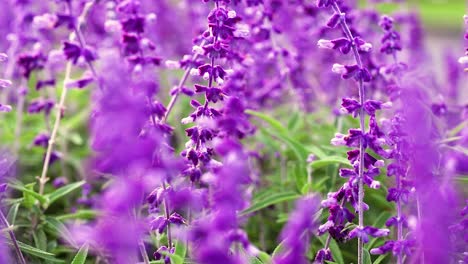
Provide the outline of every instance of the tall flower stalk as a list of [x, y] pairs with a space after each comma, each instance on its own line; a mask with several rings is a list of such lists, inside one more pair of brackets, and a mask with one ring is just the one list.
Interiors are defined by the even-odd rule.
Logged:
[[[400, 113], [396, 113], [390, 122], [391, 126], [388, 136], [388, 141], [391, 148], [391, 157], [393, 161], [387, 168], [387, 176], [391, 177], [395, 176], [395, 186], [388, 189], [387, 201], [395, 203], [396, 211], [396, 215], [389, 218], [386, 222], [387, 227], [395, 226], [396, 240], [388, 240], [381, 246], [370, 250], [370, 254], [385, 254], [391, 251], [396, 257], [398, 264], [403, 263], [403, 258], [411, 252], [411, 248], [414, 242], [410, 234], [404, 237], [404, 228], [408, 228], [407, 218], [403, 213], [403, 205], [408, 202], [411, 187], [413, 187], [407, 177], [409, 163], [409, 159], [407, 151], [408, 142], [403, 127], [405, 117]], [[387, 82], [387, 89], [389, 92], [389, 96], [393, 101], [397, 101], [401, 93], [402, 71], [405, 69], [406, 65], [398, 61], [397, 52], [401, 51], [400, 35], [394, 28], [393, 19], [387, 16], [383, 16], [380, 21], [380, 25], [384, 31], [384, 35], [381, 41], [382, 46], [380, 50], [381, 52], [390, 56], [392, 62], [387, 66], [380, 68], [380, 72]]]
[[[465, 67], [464, 71], [467, 72], [468, 72], [468, 46], [465, 50], [465, 55], [459, 58], [458, 62], [464, 66]], [[467, 40], [468, 40], [468, 15], [465, 14], [463, 18], [464, 18], [465, 30], [464, 39]]]
[[[379, 101], [371, 100], [366, 100], [364, 83], [372, 81], [370, 74], [362, 62], [361, 53], [369, 52], [372, 48], [371, 44], [358, 37], [356, 37], [347, 22], [346, 15], [342, 13], [337, 1], [333, 0], [319, 0], [316, 5], [320, 8], [330, 8], [334, 13], [328, 21], [327, 26], [333, 28], [339, 25], [344, 36], [333, 40], [320, 39], [317, 45], [321, 48], [339, 50], [343, 55], [352, 52], [355, 64], [349, 65], [334, 64], [332, 71], [341, 75], [343, 79], [355, 78], [358, 86], [358, 100], [350, 98], [344, 98], [342, 102], [342, 111], [351, 114], [355, 117], [359, 116], [359, 129], [350, 129], [348, 135], [338, 134], [332, 140], [332, 144], [359, 148], [348, 152], [348, 159], [352, 165], [353, 169], [340, 169], [340, 176], [344, 177], [349, 179], [338, 192], [329, 194], [327, 199], [322, 202], [322, 206], [329, 208], [330, 216], [326, 224], [319, 227], [319, 233], [329, 232], [330, 236], [338, 240], [358, 238], [357, 263], [363, 264], [363, 244], [369, 242], [369, 236], [379, 237], [388, 235], [389, 230], [364, 225], [364, 211], [369, 208], [364, 202], [364, 184], [372, 188], [380, 188], [380, 183], [372, 179], [379, 174], [379, 167], [383, 167], [384, 161], [375, 159], [365, 151], [369, 147], [382, 156], [388, 156], [382, 146], [384, 142], [383, 135], [376, 122], [375, 111], [389, 106]], [[343, 230], [345, 223], [352, 221], [354, 217], [345, 206], [345, 201], [350, 202], [358, 215], [358, 225], [348, 233]], [[316, 262], [322, 262], [333, 259], [327, 247], [317, 253]], [[366, 114], [370, 116], [369, 131], [366, 132], [365, 122]]]
[[[74, 31], [70, 34], [69, 39], [71, 42], [76, 37], [80, 36], [80, 44], [83, 48], [78, 48], [78, 51], [70, 42], [65, 42], [64, 49], [64, 53], [68, 60], [65, 67], [65, 74], [62, 86], [60, 99], [56, 107], [56, 114], [54, 124], [49, 138], [41, 175], [38, 179], [39, 183], [39, 195], [44, 193], [45, 184], [49, 181], [47, 174], [52, 155], [55, 142], [60, 125], [68, 91], [72, 87], [83, 87], [89, 80], [83, 80], [73, 83], [71, 76], [72, 66], [82, 54], [91, 67], [94, 74], [95, 70], [90, 61], [94, 59], [90, 52], [87, 52], [84, 47], [85, 43], [82, 35], [80, 29], [82, 25], [85, 21], [88, 13], [91, 7], [94, 3], [93, 1], [87, 3], [81, 14], [77, 20], [79, 24], [74, 27]], [[72, 18], [72, 7], [69, 1], [67, 3], [69, 14]]]

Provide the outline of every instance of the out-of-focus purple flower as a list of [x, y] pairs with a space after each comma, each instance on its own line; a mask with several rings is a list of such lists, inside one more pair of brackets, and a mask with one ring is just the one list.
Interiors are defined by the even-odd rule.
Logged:
[[233, 140], [225, 139], [216, 144], [216, 152], [220, 154], [223, 158], [222, 164], [212, 172], [217, 176], [213, 179], [201, 179], [209, 182], [213, 186], [212, 197], [212, 206], [210, 214], [197, 220], [193, 225], [190, 235], [195, 247], [194, 250], [195, 258], [201, 263], [213, 264], [222, 262], [225, 263], [240, 263], [240, 256], [236, 254], [231, 254], [229, 249], [233, 243], [238, 243], [250, 254], [254, 254], [255, 250], [248, 241], [246, 235], [242, 235], [238, 229], [238, 218], [236, 212], [245, 206], [243, 191], [245, 185], [251, 182], [250, 177], [249, 170], [245, 155], [240, 144]]
[[45, 55], [44, 55], [40, 52], [35, 52], [31, 53], [25, 53], [18, 55], [17, 64], [21, 70], [22, 74], [25, 78], [29, 78], [32, 71], [37, 70], [44, 68], [44, 65], [47, 59]]
[[[283, 251], [274, 258], [273, 262], [279, 264], [304, 263], [308, 263], [305, 256], [307, 247], [312, 236], [314, 234], [318, 224], [314, 216], [319, 211], [320, 200], [318, 196], [314, 195], [309, 195], [297, 201], [294, 211], [290, 214], [288, 222], [282, 231], [281, 235], [283, 246]], [[323, 259], [329, 258], [325, 252], [323, 252]]]
[[374, 237], [380, 237], [387, 236], [391, 230], [387, 229], [379, 229], [374, 227], [368, 226], [367, 226], [363, 228], [357, 227], [349, 232], [349, 238], [351, 239], [357, 237], [361, 238], [364, 243], [368, 243], [369, 241], [369, 236]]
[[68, 179], [66, 177], [60, 176], [62, 177], [55, 178], [52, 183], [55, 188], [59, 188], [64, 186], [68, 183]]
[[76, 64], [80, 58], [81, 56], [85, 61], [89, 62], [94, 61], [96, 58], [95, 52], [88, 47], [82, 48], [79, 44], [71, 42], [65, 41], [67, 42], [64, 42], [63, 50], [65, 57], [73, 62], [73, 64]]
[[10, 105], [0, 104], [0, 112], [9, 112], [13, 109], [12, 108]]
[[31, 102], [28, 107], [28, 112], [31, 113], [37, 113], [44, 112], [45, 115], [49, 115], [49, 114], [55, 104], [54, 100], [48, 99], [39, 98]]

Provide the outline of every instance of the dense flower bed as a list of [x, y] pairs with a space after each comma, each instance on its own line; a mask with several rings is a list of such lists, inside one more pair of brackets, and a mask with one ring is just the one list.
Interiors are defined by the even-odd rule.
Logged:
[[[468, 263], [467, 243], [468, 107], [468, 47], [464, 52], [461, 44], [444, 49], [424, 37], [429, 33], [415, 7], [404, 1], [390, 1], [391, 11], [383, 11], [378, 0], [364, 4], [349, 0], [64, 0], [51, 1], [9, 0], [2, 1], [1, 33], [0, 129], [0, 263], [167, 263], [233, 264], [370, 263]], [[459, 19], [468, 31], [468, 16]], [[467, 47], [468, 33], [463, 35]]]

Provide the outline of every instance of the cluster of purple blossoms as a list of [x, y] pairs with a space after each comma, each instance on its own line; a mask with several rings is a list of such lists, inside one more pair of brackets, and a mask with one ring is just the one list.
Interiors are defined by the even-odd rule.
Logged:
[[[316, 5], [321, 8], [329, 8], [333, 10], [333, 14], [327, 22], [329, 28], [341, 27], [344, 37], [331, 40], [319, 40], [317, 45], [321, 48], [336, 50], [345, 55], [352, 51], [355, 60], [355, 64], [348, 65], [334, 64], [332, 71], [341, 75], [342, 79], [353, 79], [358, 83], [359, 95], [358, 100], [351, 98], [343, 98], [341, 106], [344, 112], [359, 118], [360, 129], [350, 129], [347, 135], [338, 133], [331, 141], [333, 145], [359, 148], [348, 151], [348, 158], [353, 169], [344, 168], [340, 169], [340, 176], [349, 179], [337, 192], [327, 194], [328, 198], [322, 202], [322, 206], [328, 209], [330, 214], [327, 222], [319, 227], [319, 235], [328, 233], [329, 237], [324, 248], [317, 253], [316, 262], [322, 263], [333, 259], [328, 248], [331, 238], [341, 241], [358, 237], [358, 263], [361, 263], [363, 256], [363, 244], [369, 242], [369, 237], [380, 237], [389, 235], [389, 229], [380, 229], [370, 226], [364, 226], [364, 211], [370, 209], [364, 202], [364, 184], [374, 189], [380, 188], [380, 182], [373, 179], [380, 174], [380, 168], [385, 165], [384, 161], [378, 159], [366, 152], [367, 148], [386, 159], [389, 155], [388, 151], [384, 148], [385, 140], [384, 135], [379, 127], [375, 116], [377, 110], [388, 108], [391, 104], [379, 101], [366, 99], [365, 94], [366, 87], [365, 83], [371, 82], [371, 76], [361, 60], [361, 54], [370, 52], [373, 46], [359, 37], [354, 37], [355, 30], [350, 29], [345, 13], [342, 12], [338, 1], [323, 1], [319, 0]], [[358, 225], [350, 231], [344, 227], [356, 217], [345, 206], [348, 201], [358, 214]], [[365, 125], [366, 114], [369, 116], [369, 127], [367, 132]]]
[[[90, 97], [91, 112], [89, 128], [92, 155], [83, 177], [87, 182], [72, 206], [63, 208], [69, 213], [79, 209], [96, 209], [96, 217], [73, 229], [77, 242], [90, 244], [93, 256], [111, 263], [163, 262], [169, 264], [177, 260], [181, 243], [187, 250], [185, 258], [200, 264], [248, 263], [261, 252], [250, 240], [245, 216], [240, 212], [249, 207], [252, 193], [255, 189], [251, 156], [255, 154], [260, 162], [269, 160], [259, 150], [249, 152], [250, 136], [255, 130], [249, 121], [245, 109], [291, 111], [296, 104], [305, 118], [324, 102], [334, 104], [341, 95], [339, 74], [351, 90], [340, 102], [341, 110], [335, 112], [338, 121], [357, 121], [359, 127], [335, 135], [330, 144], [348, 147], [347, 156], [350, 166], [339, 169], [339, 175], [347, 181], [320, 203], [318, 196], [308, 195], [298, 200], [280, 236], [279, 250], [271, 261], [278, 264], [307, 263], [311, 236], [328, 234], [324, 247], [316, 252], [314, 263], [334, 261], [332, 239], [342, 243], [358, 238], [358, 264], [364, 263], [364, 245], [375, 238], [393, 235], [391, 239], [370, 250], [371, 255], [393, 253], [397, 263], [412, 262], [441, 263], [446, 262], [448, 252], [461, 253], [465, 245], [445, 235], [452, 230], [466, 235], [466, 206], [459, 216], [449, 209], [457, 205], [452, 176], [465, 164], [466, 127], [446, 140], [448, 133], [434, 124], [441, 120], [451, 129], [458, 120], [449, 120], [449, 105], [444, 102], [432, 103], [428, 100], [430, 92], [405, 79], [412, 66], [399, 62], [397, 53], [408, 46], [410, 61], [423, 61], [424, 53], [419, 37], [422, 33], [419, 18], [414, 13], [381, 18], [380, 25], [383, 30], [379, 55], [373, 52], [379, 14], [372, 10], [353, 10], [358, 1], [317, 0], [315, 4], [304, 0], [187, 0], [176, 2], [169, 0], [68, 0], [51, 3], [22, 0], [7, 4], [20, 16], [0, 18], [2, 34], [4, 20], [12, 19], [13, 33], [7, 37], [11, 47], [6, 54], [0, 54], [0, 62], [7, 61], [5, 79], [0, 79], [0, 112], [16, 111], [15, 155], [19, 146], [23, 111], [37, 115], [30, 119], [43, 119], [45, 125], [33, 140], [32, 145], [46, 150], [37, 196], [51, 197], [47, 189], [48, 169], [56, 160], [62, 162], [62, 174], [55, 176], [51, 185], [57, 189], [68, 185], [70, 179], [66, 177], [68, 138], [57, 140], [69, 131], [60, 129], [60, 121], [73, 111], [87, 116], [87, 110], [75, 104], [65, 107], [68, 92], [73, 88], [97, 87]], [[365, 225], [364, 212], [370, 209], [364, 201], [365, 188], [378, 189], [382, 186], [377, 177], [384, 171], [394, 186], [388, 188], [387, 201], [395, 204], [395, 213], [385, 222], [386, 228]], [[0, 226], [7, 232], [21, 263], [26, 263], [14, 236], [16, 231], [0, 211]], [[178, 84], [165, 95], [164, 84], [176, 79], [167, 72], [178, 68], [184, 70]], [[161, 56], [181, 55], [188, 47], [189, 36], [194, 35], [192, 53], [177, 61], [167, 60]], [[39, 212], [34, 214], [34, 228], [42, 228], [42, 222], [54, 208], [47, 213], [38, 201]], [[3, 238], [0, 242], [0, 262], [10, 263], [12, 254], [4, 247]], [[415, 37], [406, 43], [405, 34], [397, 32], [394, 22], [406, 26]], [[320, 226], [317, 219], [320, 206], [328, 211], [327, 221]], [[0, 155], [0, 202], [6, 191]], [[188, 117], [180, 118], [174, 109], [180, 105], [180, 112], [186, 114], [183, 102], [190, 102]], [[392, 109], [390, 120], [378, 120], [383, 109]], [[463, 65], [468, 64], [468, 52], [458, 60]], [[329, 16], [325, 27], [321, 25], [323, 16]], [[310, 45], [310, 39], [319, 39], [317, 45]], [[265, 255], [272, 248], [262, 245]], [[186, 85], [192, 77], [197, 84]], [[392, 63], [378, 65], [388, 58]], [[11, 86], [16, 88], [14, 94], [7, 89]], [[435, 206], [444, 210], [431, 211]]]
[[[458, 62], [463, 65], [468, 65], [468, 48], [466, 48], [465, 54], [466, 55], [459, 58]], [[465, 35], [464, 36], [465, 40], [468, 40], [468, 15], [464, 15], [464, 22], [466, 29]], [[466, 72], [466, 69], [465, 70]]]
[[[405, 235], [405, 229], [408, 229], [408, 219], [403, 213], [403, 205], [409, 202], [410, 197], [413, 186], [407, 175], [409, 167], [408, 146], [408, 140], [405, 134], [405, 115], [401, 113], [395, 113], [390, 122], [390, 130], [386, 139], [391, 149], [390, 157], [394, 161], [387, 166], [387, 176], [395, 178], [395, 187], [388, 188], [387, 201], [396, 203], [396, 215], [389, 218], [385, 223], [387, 227], [395, 227], [396, 239], [387, 241], [378, 248], [371, 249], [371, 254], [385, 254], [391, 251], [397, 259], [397, 263], [402, 263], [404, 256], [410, 255], [415, 242], [409, 233]], [[403, 71], [407, 66], [398, 62], [397, 53], [402, 50], [399, 33], [394, 29], [393, 19], [388, 16], [381, 17], [380, 25], [384, 32], [381, 42], [382, 46], [380, 51], [392, 57], [392, 62], [386, 67], [382, 65], [380, 73], [385, 79], [389, 97], [395, 102], [397, 102], [401, 93], [401, 86]]]
[[[194, 247], [194, 257], [204, 263], [215, 263], [219, 260], [238, 261], [238, 256], [231, 257], [229, 251], [231, 243], [238, 243], [250, 251], [250, 246], [246, 234], [238, 228], [236, 212], [245, 206], [245, 196], [237, 194], [233, 196], [232, 190], [237, 189], [242, 193], [244, 185], [251, 181], [247, 162], [238, 163], [237, 160], [243, 160], [247, 158], [237, 140], [250, 133], [250, 126], [245, 116], [243, 103], [234, 93], [223, 86], [229, 77], [231, 70], [226, 70], [222, 64], [239, 57], [231, 45], [239, 39], [236, 26], [240, 20], [235, 11], [228, 8], [229, 1], [215, 1], [215, 6], [207, 16], [208, 28], [195, 41], [198, 45], [193, 46], [193, 56], [185, 56], [180, 62], [166, 61], [168, 68], [180, 67], [186, 70], [178, 86], [171, 91], [171, 99], [166, 111], [158, 118], [165, 123], [180, 94], [192, 97], [200, 94], [204, 96], [204, 103], [194, 98], [189, 102], [194, 111], [181, 122], [185, 124], [195, 123], [195, 125], [186, 129], [186, 134], [189, 139], [181, 153], [184, 163], [181, 173], [185, 178], [167, 179], [168, 186], [157, 187], [149, 196], [150, 210], [157, 212], [160, 205], [164, 206], [165, 216], [156, 217], [151, 221], [152, 229], [162, 233], [166, 231], [169, 245], [160, 247], [153, 256], [157, 259], [163, 258], [168, 262], [168, 255], [175, 251], [172, 241], [171, 225], [181, 226], [190, 223], [189, 237]], [[208, 85], [196, 84], [193, 90], [183, 86], [189, 75], [198, 76], [207, 81]], [[172, 212], [177, 209], [189, 216], [197, 216], [193, 223], [180, 214]], [[215, 154], [223, 157], [224, 161], [220, 162], [215, 159]], [[203, 59], [209, 60], [206, 64]]]

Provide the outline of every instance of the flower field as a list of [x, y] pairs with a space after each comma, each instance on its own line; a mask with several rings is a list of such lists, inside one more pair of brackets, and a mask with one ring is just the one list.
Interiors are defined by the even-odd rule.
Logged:
[[143, 264], [155, 263], [168, 264], [385, 264], [468, 264], [468, 19], [465, 1], [395, 0], [57, 0], [53, 1], [1, 0], [0, 46], [0, 263]]

